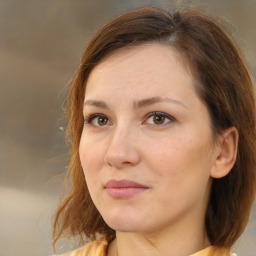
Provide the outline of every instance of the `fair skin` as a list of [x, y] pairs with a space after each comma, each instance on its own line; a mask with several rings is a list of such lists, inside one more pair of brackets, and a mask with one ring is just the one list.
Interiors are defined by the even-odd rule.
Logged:
[[[235, 161], [237, 141], [237, 132], [233, 127], [226, 131], [214, 141], [210, 121], [208, 110], [195, 91], [195, 80], [176, 52], [169, 47], [156, 43], [150, 43], [117, 51], [95, 67], [91, 73], [87, 82], [85, 95], [84, 114], [85, 122], [79, 150], [81, 162], [90, 194], [95, 205], [108, 225], [116, 231], [116, 239], [109, 245], [108, 256], [148, 255], [187, 256], [203, 249], [210, 244], [205, 232], [204, 218], [210, 191], [212, 177], [220, 178], [228, 173]], [[116, 187], [107, 182], [112, 181], [118, 182], [124, 180], [137, 183], [141, 186], [136, 188], [130, 186]]]

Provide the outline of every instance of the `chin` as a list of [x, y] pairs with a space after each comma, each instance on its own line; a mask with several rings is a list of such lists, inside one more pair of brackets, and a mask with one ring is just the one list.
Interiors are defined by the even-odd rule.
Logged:
[[110, 227], [114, 230], [119, 232], [123, 232], [134, 233], [142, 231], [144, 229], [139, 228], [138, 226], [134, 227], [133, 225], [123, 224], [125, 223], [119, 224], [115, 223], [112, 225], [110, 225], [107, 223], [109, 227]]
[[123, 232], [136, 232], [140, 231], [144, 229], [141, 225], [143, 222], [142, 220], [138, 220], [132, 219], [125, 214], [122, 215], [109, 217], [103, 216], [103, 218], [107, 225], [111, 228], [116, 231]]

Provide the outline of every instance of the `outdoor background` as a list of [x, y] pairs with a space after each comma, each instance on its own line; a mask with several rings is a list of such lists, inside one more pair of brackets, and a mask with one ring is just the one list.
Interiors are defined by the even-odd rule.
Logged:
[[[58, 203], [60, 192], [64, 190], [62, 184], [66, 166], [66, 156], [68, 151], [63, 134], [62, 106], [67, 90], [67, 85], [79, 64], [80, 58], [86, 42], [97, 29], [112, 17], [131, 8], [147, 4], [165, 7], [173, 6], [174, 1], [92, 0], [0, 0], [0, 256], [46, 256], [52, 253], [51, 246], [51, 227], [52, 217]], [[235, 26], [230, 26], [238, 43], [243, 50], [254, 77], [256, 77], [256, 0], [206, 0], [193, 2], [219, 15], [223, 16]], [[254, 210], [250, 223], [243, 237], [236, 246], [235, 251], [241, 256], [256, 256], [256, 210]], [[72, 243], [63, 240], [58, 243], [57, 248], [59, 252], [72, 249]]]

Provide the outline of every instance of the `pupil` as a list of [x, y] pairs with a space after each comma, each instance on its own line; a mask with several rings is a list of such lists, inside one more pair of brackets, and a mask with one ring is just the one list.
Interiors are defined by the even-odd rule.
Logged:
[[162, 124], [164, 122], [165, 118], [166, 117], [161, 116], [157, 115], [159, 116], [154, 116], [154, 122], [157, 124]]
[[101, 125], [107, 124], [105, 123], [107, 122], [106, 118], [100, 117], [98, 120], [98, 124]]

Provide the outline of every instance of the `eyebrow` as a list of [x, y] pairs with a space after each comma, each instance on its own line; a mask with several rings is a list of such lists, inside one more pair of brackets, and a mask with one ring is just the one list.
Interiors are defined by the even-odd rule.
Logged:
[[109, 108], [106, 103], [102, 101], [92, 100], [88, 100], [84, 102], [84, 106], [89, 105], [101, 108], [108, 109], [109, 109]]
[[162, 102], [168, 102], [179, 105], [185, 107], [185, 105], [181, 102], [167, 97], [161, 98], [163, 97], [154, 97], [150, 98], [144, 99], [137, 101], [136, 100], [133, 104], [134, 108], [139, 108], [146, 107], [146, 106]]
[[[186, 108], [186, 106], [181, 102], [180, 101], [165, 97], [164, 98], [160, 97], [150, 97], [152, 98], [141, 99], [143, 100], [134, 101], [133, 104], [134, 109], [138, 109], [141, 108], [158, 103], [163, 102], [169, 102]], [[97, 107], [105, 109], [109, 109], [108, 105], [104, 102], [102, 101], [92, 100], [88, 100], [84, 102], [84, 106], [88, 105]]]

